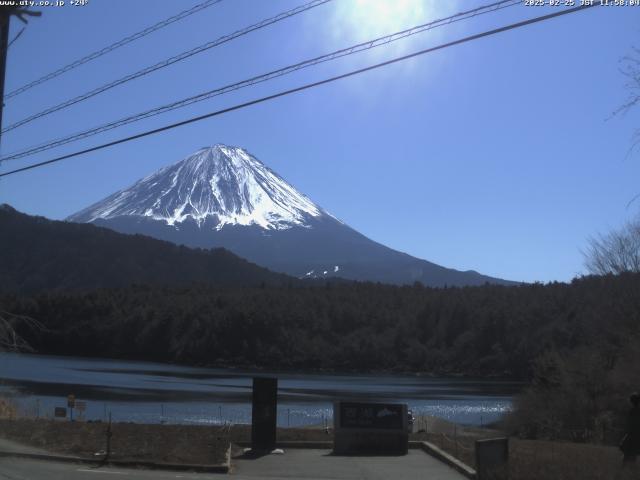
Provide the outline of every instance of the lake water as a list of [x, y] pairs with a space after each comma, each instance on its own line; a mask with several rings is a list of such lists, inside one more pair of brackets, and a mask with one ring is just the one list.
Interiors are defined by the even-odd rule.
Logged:
[[296, 426], [322, 424], [332, 418], [332, 402], [336, 400], [378, 401], [407, 403], [414, 414], [426, 414], [444, 418], [461, 424], [477, 425], [493, 422], [510, 410], [513, 396], [522, 386], [516, 382], [378, 374], [327, 374], [291, 373], [192, 367], [146, 362], [0, 353], [0, 394], [11, 396], [23, 414], [51, 417], [55, 406], [65, 407], [68, 393], [86, 403], [85, 419], [105, 419], [110, 411], [114, 421], [216, 424], [225, 422], [251, 423], [251, 377], [256, 376], [277, 376], [279, 380], [278, 421], [279, 426]]

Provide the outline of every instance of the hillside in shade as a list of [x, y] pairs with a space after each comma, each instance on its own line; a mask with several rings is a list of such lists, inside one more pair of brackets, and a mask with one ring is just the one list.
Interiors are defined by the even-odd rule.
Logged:
[[31, 291], [126, 286], [138, 283], [173, 286], [200, 283], [216, 286], [232, 286], [287, 285], [296, 280], [281, 274], [274, 273], [238, 257], [225, 249], [202, 250], [192, 249], [140, 235], [125, 235], [89, 224], [81, 224], [49, 220], [20, 213], [8, 205], [0, 205], [0, 291]]

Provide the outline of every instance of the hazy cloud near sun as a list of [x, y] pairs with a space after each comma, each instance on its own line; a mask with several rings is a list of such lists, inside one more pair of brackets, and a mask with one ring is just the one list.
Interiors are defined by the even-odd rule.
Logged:
[[[317, 23], [317, 17], [307, 31], [309, 42], [316, 42], [320, 37], [324, 46], [322, 53], [344, 48], [444, 18], [460, 11], [463, 7], [459, 0], [444, 1], [440, 0], [340, 0], [327, 4], [328, 11], [323, 22]], [[350, 56], [344, 61], [339, 61], [335, 63], [339, 72], [355, 67], [362, 67], [438, 44], [445, 38], [448, 30], [447, 26], [442, 26]], [[351, 94], [363, 99], [368, 103], [386, 91], [387, 83], [393, 81], [400, 75], [410, 79], [415, 68], [416, 59], [410, 59], [394, 66], [381, 69], [375, 74], [378, 81], [372, 83], [367, 75], [354, 78], [339, 87], [349, 90]], [[428, 68], [437, 69], [441, 62], [440, 58], [431, 58]]]
[[[330, 34], [333, 41], [340, 43], [351, 41], [364, 41], [429, 22], [450, 15], [458, 10], [459, 0], [445, 2], [440, 0], [343, 0], [335, 3], [332, 7], [330, 22]], [[396, 43], [392, 48], [401, 50], [412, 41], [402, 40]], [[432, 38], [436, 29], [428, 34]]]

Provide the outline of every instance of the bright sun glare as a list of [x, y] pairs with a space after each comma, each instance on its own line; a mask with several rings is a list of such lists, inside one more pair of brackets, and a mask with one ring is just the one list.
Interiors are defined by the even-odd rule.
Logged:
[[337, 2], [338, 30], [338, 36], [357, 36], [361, 38], [367, 38], [390, 33], [419, 24], [427, 17], [433, 18], [437, 11], [437, 2], [425, 0], [342, 0]]

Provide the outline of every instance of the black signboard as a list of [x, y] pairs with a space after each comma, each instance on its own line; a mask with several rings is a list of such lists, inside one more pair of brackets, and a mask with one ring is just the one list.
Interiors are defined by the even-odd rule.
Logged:
[[277, 378], [263, 378], [255, 377], [253, 381], [252, 414], [252, 449], [270, 451], [275, 449], [276, 443], [277, 398]]
[[369, 429], [392, 429], [403, 430], [403, 405], [399, 404], [376, 404], [368, 403], [340, 402], [340, 428], [346, 428]]
[[508, 467], [509, 451], [508, 438], [495, 438], [491, 439], [477, 440], [475, 444], [477, 479], [481, 480], [496, 479], [504, 479], [508, 478]]

